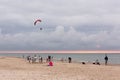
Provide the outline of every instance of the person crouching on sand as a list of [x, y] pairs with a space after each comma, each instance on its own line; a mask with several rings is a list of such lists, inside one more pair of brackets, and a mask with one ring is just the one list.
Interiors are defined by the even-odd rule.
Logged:
[[53, 62], [51, 61], [50, 61], [48, 66], [53, 66]]

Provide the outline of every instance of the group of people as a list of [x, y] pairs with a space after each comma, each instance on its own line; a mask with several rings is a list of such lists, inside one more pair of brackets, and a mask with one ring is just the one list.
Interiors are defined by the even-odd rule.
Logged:
[[39, 63], [43, 63], [43, 59], [40, 55], [37, 59], [37, 56], [35, 54], [33, 57], [29, 56], [27, 56], [27, 59], [29, 63], [36, 63], [38, 60]]
[[[106, 53], [104, 58], [105, 62], [105, 65], [109, 64], [108, 63], [108, 57]], [[92, 64], [95, 64], [100, 65], [100, 61], [99, 63], [98, 59]], [[68, 62], [71, 63], [72, 62], [72, 58], [70, 57], [68, 57]], [[85, 64], [85, 62], [82, 62], [82, 64]]]
[[[105, 59], [105, 65], [109, 64], [108, 63], [108, 57], [105, 53], [104, 61]], [[98, 59], [94, 62], [92, 63], [95, 64], [100, 65], [100, 62], [98, 60]]]
[[[42, 63], [43, 63], [43, 59], [40, 55], [38, 58], [35, 54], [33, 57], [29, 56], [27, 56], [27, 61], [30, 63], [39, 63], [37, 62]], [[48, 63], [48, 66], [53, 66], [52, 58], [54, 57], [49, 56], [46, 58], [46, 62]]]
[[68, 59], [61, 58], [60, 60], [61, 62], [65, 62], [72, 63], [72, 58], [70, 57], [68, 57]]
[[[43, 59], [40, 55], [38, 58], [35, 54], [33, 57], [29, 56], [27, 56], [27, 61], [30, 63], [37, 63], [35, 62], [43, 63]], [[48, 66], [53, 66], [53, 62], [51, 61], [53, 61], [53, 57], [52, 56], [48, 56], [46, 59], [46, 61], [48, 64]], [[105, 65], [109, 64], [108, 63], [108, 57], [105, 53], [104, 61], [105, 59]], [[68, 63], [72, 63], [72, 58], [70, 57], [68, 57]], [[95, 64], [100, 65], [100, 61], [99, 63], [98, 59], [92, 64]], [[64, 60], [62, 57], [61, 61], [63, 62]], [[82, 62], [82, 64], [85, 64], [85, 62]]]

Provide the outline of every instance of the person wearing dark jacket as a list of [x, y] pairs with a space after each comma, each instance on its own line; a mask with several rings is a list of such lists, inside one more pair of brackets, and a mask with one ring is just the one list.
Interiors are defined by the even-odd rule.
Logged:
[[108, 61], [108, 56], [106, 54], [104, 60], [105, 58], [105, 65], [107, 65]]
[[70, 57], [68, 57], [68, 62], [71, 63], [72, 62], [72, 58]]

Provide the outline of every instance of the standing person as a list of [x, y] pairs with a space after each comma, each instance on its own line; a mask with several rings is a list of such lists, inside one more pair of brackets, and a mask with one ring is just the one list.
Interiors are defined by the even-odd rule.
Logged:
[[30, 56], [29, 56], [27, 56], [27, 60], [29, 61], [30, 64], [31, 58]]
[[71, 63], [72, 62], [72, 58], [70, 57], [68, 57], [68, 62]]
[[43, 58], [41, 56], [40, 60], [42, 64], [43, 62]]
[[41, 61], [41, 57], [39, 55], [39, 59], [38, 57], [39, 60], [39, 64]]
[[61, 62], [64, 62], [64, 58], [61, 58]]
[[24, 60], [24, 53], [22, 56]]
[[48, 58], [46, 58], [46, 64], [48, 62]]
[[106, 54], [105, 55], [105, 59], [104, 57], [105, 61], [105, 65], [107, 65], [108, 61], [108, 58]]
[[39, 56], [39, 63], [43, 63], [43, 58]]
[[51, 59], [51, 56], [48, 56], [48, 60], [50, 63]]
[[37, 60], [37, 56], [35, 55], [34, 55], [34, 60], [35, 64]]

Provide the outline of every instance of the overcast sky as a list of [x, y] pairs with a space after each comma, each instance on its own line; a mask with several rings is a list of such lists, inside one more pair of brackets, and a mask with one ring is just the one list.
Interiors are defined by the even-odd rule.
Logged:
[[[120, 48], [120, 0], [0, 0], [0, 50], [119, 50]], [[37, 23], [36, 27], [33, 24], [36, 19], [41, 19], [42, 21], [41, 23]], [[40, 28], [44, 28], [41, 31]]]

